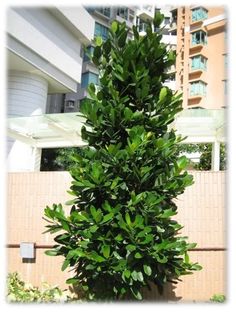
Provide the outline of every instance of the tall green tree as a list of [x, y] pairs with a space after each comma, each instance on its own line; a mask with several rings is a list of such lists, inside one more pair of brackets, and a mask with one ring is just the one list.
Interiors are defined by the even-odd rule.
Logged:
[[[53, 249], [45, 252], [49, 255], [63, 255], [65, 259], [61, 269], [73, 268], [75, 276], [66, 282], [82, 286], [87, 300], [114, 300], [126, 298], [142, 299], [142, 287], [148, 287], [152, 281], [161, 292], [165, 283], [178, 281], [180, 276], [201, 268], [198, 264], [190, 262], [187, 251], [197, 245], [188, 243], [185, 237], [179, 236], [179, 230], [183, 227], [173, 218], [177, 213], [177, 207], [173, 200], [184, 191], [185, 187], [193, 183], [192, 177], [184, 170], [187, 164], [187, 158], [176, 156], [177, 145], [182, 139], [172, 130], [168, 132], [168, 126], [174, 119], [176, 113], [182, 110], [182, 98], [163, 85], [167, 77], [166, 69], [175, 63], [175, 54], [161, 41], [162, 35], [152, 31], [152, 24], [147, 27], [145, 36], [140, 37], [137, 28], [133, 27], [134, 38], [127, 41], [128, 30], [124, 24], [113, 22], [109, 34], [108, 40], [104, 42], [97, 36], [92, 61], [100, 71], [100, 87], [95, 87], [92, 83], [88, 88], [91, 99], [84, 103], [81, 110], [87, 122], [82, 131], [83, 139], [89, 143], [76, 158], [77, 166], [71, 172], [73, 180], [70, 192], [75, 198], [69, 203], [72, 207], [68, 216], [64, 211], [61, 204], [45, 208], [45, 215], [51, 223], [47, 226], [49, 232], [63, 231], [54, 238], [57, 243]], [[158, 28], [164, 17], [158, 13], [154, 20], [154, 26]]]

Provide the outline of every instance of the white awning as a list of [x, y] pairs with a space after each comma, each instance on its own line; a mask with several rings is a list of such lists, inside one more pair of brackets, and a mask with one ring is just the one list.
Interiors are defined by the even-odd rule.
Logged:
[[225, 117], [226, 113], [225, 109], [188, 109], [183, 111], [177, 115], [175, 121], [170, 126], [175, 129], [177, 133], [187, 137], [182, 143], [203, 143], [224, 142], [226, 141], [225, 134], [226, 122]]
[[[81, 114], [77, 112], [75, 113], [47, 114], [38, 116], [24, 117], [14, 117], [8, 118], [7, 129], [7, 136], [25, 143], [33, 147], [42, 148], [53, 148], [62, 147], [85, 146], [87, 143], [81, 139], [81, 127], [85, 124], [85, 119], [79, 115]], [[177, 115], [175, 121], [170, 126], [170, 128], [174, 128], [177, 133], [188, 138], [182, 143], [202, 143], [225, 142], [225, 110], [223, 109], [218, 110], [196, 109], [189, 109], [183, 111]]]
[[27, 117], [14, 117], [8, 118], [7, 131], [7, 135], [13, 139], [18, 140], [27, 144], [34, 147], [41, 148], [73, 147], [74, 146], [84, 146], [88, 144], [82, 140], [81, 135], [81, 127], [85, 124], [85, 119], [79, 115], [78, 111], [77, 113], [46, 114], [42, 115]]

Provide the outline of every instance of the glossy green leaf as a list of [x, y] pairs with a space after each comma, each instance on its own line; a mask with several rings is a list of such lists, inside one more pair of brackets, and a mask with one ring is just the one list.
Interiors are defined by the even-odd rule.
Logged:
[[114, 34], [116, 32], [118, 28], [118, 24], [117, 21], [113, 21], [111, 25], [111, 29], [113, 32]]
[[63, 263], [62, 267], [61, 268], [62, 272], [63, 271], [70, 265], [70, 260], [66, 259]]
[[124, 47], [126, 42], [127, 37], [127, 33], [125, 30], [120, 36], [118, 39], [118, 45], [120, 48]]
[[96, 45], [100, 47], [101, 46], [103, 42], [102, 37], [98, 36], [96, 36], [95, 42], [96, 40]]
[[58, 251], [56, 250], [49, 250], [45, 251], [45, 254], [49, 256], [57, 256], [58, 255]]
[[125, 220], [129, 227], [131, 225], [131, 221], [130, 216], [128, 212], [126, 212], [125, 216]]
[[190, 261], [188, 253], [186, 252], [185, 251], [184, 258], [185, 263], [189, 264], [189, 259]]
[[79, 280], [78, 278], [70, 278], [66, 280], [66, 283], [69, 284], [76, 284], [80, 281]]
[[151, 276], [152, 272], [152, 271], [151, 267], [147, 265], [143, 265], [143, 267], [144, 271], [147, 276]]
[[164, 100], [167, 94], [167, 88], [165, 87], [163, 87], [160, 92], [159, 96], [159, 100], [162, 101]]
[[130, 270], [126, 270], [125, 269], [124, 274], [126, 278], [130, 278], [131, 274]]
[[108, 222], [108, 221], [112, 220], [114, 215], [112, 211], [111, 213], [107, 214], [103, 217], [102, 223]]
[[138, 252], [136, 252], [134, 256], [136, 259], [141, 259], [142, 257], [142, 255]]
[[162, 218], [168, 218], [174, 215], [176, 215], [176, 211], [173, 211], [172, 209], [168, 209], [166, 210], [162, 213], [161, 213], [159, 217]]
[[131, 288], [131, 290], [134, 296], [137, 300], [142, 300], [142, 296], [140, 292], [141, 291], [139, 291], [136, 289]]
[[127, 245], [126, 248], [127, 250], [132, 252], [132, 251], [136, 250], [136, 246], [131, 244]]
[[103, 246], [102, 247], [102, 251], [103, 255], [105, 258], [109, 258], [110, 254], [110, 246], [109, 245], [105, 245]]

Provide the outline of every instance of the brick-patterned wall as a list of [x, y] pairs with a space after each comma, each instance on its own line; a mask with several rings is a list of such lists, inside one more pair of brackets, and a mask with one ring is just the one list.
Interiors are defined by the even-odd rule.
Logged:
[[[199, 262], [203, 266], [203, 270], [182, 278], [183, 282], [172, 288], [167, 288], [163, 297], [159, 297], [154, 287], [151, 292], [144, 290], [146, 300], [158, 300], [207, 301], [215, 293], [225, 293], [225, 253], [222, 249], [226, 248], [225, 237], [225, 172], [202, 172], [192, 171], [195, 183], [186, 189], [185, 193], [176, 200], [179, 208], [176, 218], [183, 225], [182, 234], [188, 236], [190, 242], [196, 242], [199, 250], [190, 252], [190, 260]], [[42, 234], [45, 229], [46, 223], [43, 219], [43, 211], [46, 206], [55, 203], [64, 203], [71, 197], [65, 190], [69, 190], [71, 178], [67, 172], [34, 172], [30, 173], [8, 173], [7, 229], [7, 244], [11, 246], [7, 250], [7, 256], [8, 272], [18, 271], [24, 279], [35, 285], [40, 285], [45, 281], [53, 285], [58, 284], [61, 288], [66, 288], [65, 280], [73, 273], [62, 272], [60, 270], [63, 259], [59, 257], [49, 257], [44, 254], [45, 248], [37, 248], [35, 262], [23, 262], [20, 256], [18, 245], [21, 242], [35, 242], [37, 246], [54, 244], [51, 234]], [[64, 206], [68, 211], [71, 207]]]

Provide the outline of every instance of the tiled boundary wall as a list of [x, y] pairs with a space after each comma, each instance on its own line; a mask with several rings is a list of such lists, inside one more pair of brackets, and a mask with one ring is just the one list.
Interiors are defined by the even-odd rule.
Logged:
[[[71, 198], [65, 190], [69, 190], [71, 178], [68, 172], [34, 172], [30, 173], [9, 173], [8, 178], [7, 227], [7, 272], [19, 271], [24, 280], [39, 286], [45, 281], [51, 284], [66, 288], [65, 279], [69, 277], [71, 273], [60, 271], [63, 258], [46, 256], [44, 253], [48, 245], [54, 244], [50, 234], [42, 234], [45, 229], [46, 222], [42, 219], [45, 206], [55, 203], [63, 203]], [[181, 234], [189, 236], [189, 242], [197, 242], [197, 250], [189, 252], [191, 261], [198, 262], [203, 266], [203, 270], [182, 278], [183, 282], [178, 284], [175, 289], [167, 288], [163, 300], [200, 301], [208, 301], [213, 294], [221, 294], [226, 292], [225, 288], [226, 262], [224, 250], [226, 246], [225, 237], [225, 218], [226, 214], [225, 203], [225, 172], [202, 172], [192, 171], [195, 182], [192, 186], [187, 188], [184, 194], [179, 197], [177, 201], [179, 209], [177, 219], [184, 227]], [[20, 256], [19, 246], [20, 242], [36, 242], [36, 258], [34, 262], [24, 261]], [[155, 289], [152, 292], [144, 290], [147, 300], [160, 300]]]

